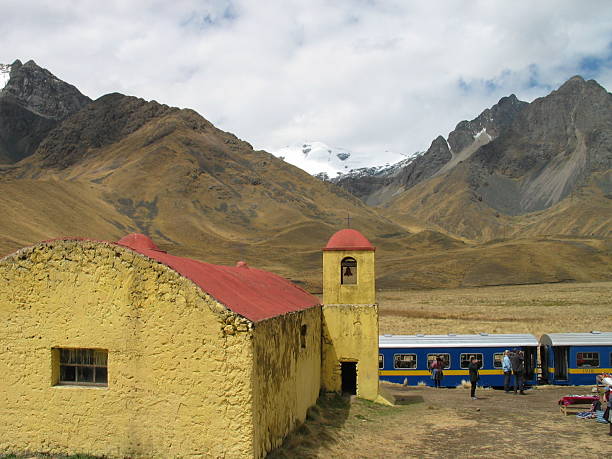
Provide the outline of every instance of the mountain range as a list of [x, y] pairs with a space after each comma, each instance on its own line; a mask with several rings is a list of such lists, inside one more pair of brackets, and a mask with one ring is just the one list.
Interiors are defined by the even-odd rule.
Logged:
[[92, 100], [32, 61], [10, 64], [10, 78], [0, 92], [0, 235], [0, 254], [48, 238], [76, 236], [115, 241], [130, 231], [149, 234], [164, 251], [228, 265], [243, 259], [255, 266], [276, 271], [316, 292], [320, 287], [320, 249], [333, 232], [349, 224], [366, 234], [377, 246], [378, 284], [380, 288], [421, 288], [612, 279], [610, 232], [610, 94], [594, 82], [573, 78], [551, 95], [528, 104], [510, 95], [472, 121], [460, 123], [447, 139], [438, 137], [426, 153], [385, 168], [373, 168], [372, 173], [347, 174], [338, 180], [322, 180], [214, 126], [198, 113], [115, 93]]

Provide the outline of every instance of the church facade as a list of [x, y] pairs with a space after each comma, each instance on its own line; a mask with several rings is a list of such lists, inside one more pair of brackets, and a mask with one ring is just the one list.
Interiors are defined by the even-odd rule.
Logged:
[[324, 304], [330, 291], [334, 302], [322, 305], [319, 299], [275, 274], [253, 268], [242, 262], [232, 267], [209, 264], [164, 253], [145, 235], [130, 235], [115, 243], [77, 239], [49, 240], [0, 259], [0, 438], [0, 453], [39, 452], [61, 454], [82, 453], [112, 457], [261, 457], [280, 444], [286, 435], [305, 420], [308, 408], [315, 404], [320, 391], [347, 391], [375, 401], [378, 395], [378, 321], [374, 295], [374, 248], [355, 230], [342, 230], [332, 237], [324, 250]]

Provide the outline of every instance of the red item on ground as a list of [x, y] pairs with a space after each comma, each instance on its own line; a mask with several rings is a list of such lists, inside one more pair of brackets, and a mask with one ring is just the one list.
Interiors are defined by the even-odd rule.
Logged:
[[569, 395], [561, 398], [557, 404], [566, 406], [574, 404], [587, 404], [592, 403], [599, 400], [599, 396], [593, 395]]

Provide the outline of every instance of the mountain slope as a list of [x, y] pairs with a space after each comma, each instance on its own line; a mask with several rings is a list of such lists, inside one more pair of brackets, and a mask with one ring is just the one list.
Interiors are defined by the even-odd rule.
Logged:
[[[321, 248], [332, 233], [345, 226], [348, 213], [352, 227], [359, 229], [377, 246], [379, 288], [405, 288], [529, 282], [612, 278], [610, 247], [595, 240], [555, 239], [544, 245], [539, 237], [481, 245], [454, 237], [444, 229], [446, 215], [426, 220], [418, 215], [371, 207], [332, 183], [322, 181], [266, 152], [256, 150], [232, 134], [218, 129], [197, 113], [118, 94], [110, 94], [88, 103], [65, 118], [53, 120], [54, 126], [41, 138], [33, 152], [19, 161], [0, 167], [0, 254], [41, 240], [68, 235], [113, 240], [135, 231], [149, 234], [164, 251], [226, 265], [244, 259], [254, 266], [275, 271], [316, 291], [320, 288]], [[473, 219], [487, 212], [492, 222], [508, 218], [487, 207], [480, 214], [478, 206], [485, 206], [465, 184], [472, 175], [465, 160], [448, 173], [463, 175], [460, 180], [443, 181], [448, 174], [435, 173], [410, 188], [434, 193], [426, 198], [449, 206], [449, 214], [457, 200], [430, 189], [432, 182], [455, 187], [456, 196], [474, 200]], [[544, 263], [530, 263], [529, 254], [538, 252], [540, 246], [553, 250]], [[544, 220], [526, 221], [526, 228], [538, 232]], [[595, 196], [600, 187], [582, 188]], [[563, 213], [564, 200], [552, 207]], [[519, 263], [511, 256], [513, 251], [522, 254]], [[605, 201], [589, 198], [592, 202], [605, 207]], [[493, 268], [482, 260], [499, 263]]]
[[[13, 213], [12, 223], [1, 228], [6, 237], [0, 247], [6, 251], [17, 247], [16, 242], [33, 242], [38, 239], [63, 236], [71, 226], [56, 223], [53, 209], [61, 205], [53, 196], [45, 197], [44, 190], [51, 186], [68, 193], [67, 203], [77, 196], [83, 200], [83, 205], [73, 207], [74, 216], [62, 218], [75, 223], [67, 233], [114, 240], [128, 231], [149, 233], [165, 249], [219, 263], [235, 263], [239, 256], [292, 277], [298, 272], [311, 283], [318, 284], [320, 248], [334, 231], [345, 226], [346, 215], [374, 240], [393, 233], [395, 242], [387, 250], [397, 249], [408, 232], [334, 185], [319, 180], [266, 152], [253, 150], [249, 144], [236, 138], [233, 134], [221, 131], [196, 113], [117, 94], [109, 94], [93, 102], [62, 122], [45, 137], [35, 153], [16, 164], [0, 168], [0, 184], [6, 188], [4, 203], [9, 208], [17, 206], [21, 194], [24, 202], [39, 200], [48, 201], [49, 214], [42, 216], [34, 212]], [[26, 230], [31, 219], [37, 220], [36, 230]], [[80, 218], [90, 214], [94, 208], [98, 219]], [[28, 238], [13, 236], [30, 233]]]
[[349, 190], [364, 190], [363, 183], [372, 186], [360, 196], [365, 202], [384, 205], [383, 213], [408, 227], [408, 221], [420, 220], [424, 225], [431, 224], [457, 236], [483, 241], [499, 237], [556, 234], [610, 236], [612, 225], [609, 195], [612, 196], [612, 95], [594, 81], [585, 81], [580, 77], [573, 77], [556, 91], [529, 104], [519, 101], [513, 96], [504, 99], [472, 121], [459, 123], [446, 141], [439, 136], [427, 152], [388, 177], [377, 177], [378, 181], [356, 178], [357, 184], [339, 183]]

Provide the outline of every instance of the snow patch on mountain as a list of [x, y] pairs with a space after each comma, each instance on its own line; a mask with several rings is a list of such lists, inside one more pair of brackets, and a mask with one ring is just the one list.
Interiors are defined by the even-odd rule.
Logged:
[[0, 91], [5, 87], [8, 82], [10, 78], [10, 72], [11, 66], [7, 64], [1, 64], [0, 62]]
[[314, 175], [331, 178], [348, 173], [353, 170], [364, 169], [382, 169], [405, 158], [405, 155], [388, 151], [378, 154], [356, 152], [343, 148], [333, 147], [318, 141], [305, 141], [283, 147], [271, 152], [276, 156]]

